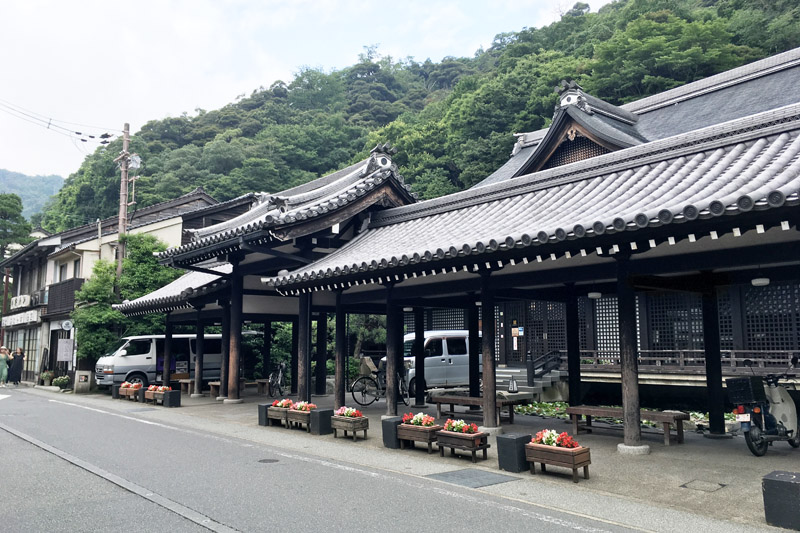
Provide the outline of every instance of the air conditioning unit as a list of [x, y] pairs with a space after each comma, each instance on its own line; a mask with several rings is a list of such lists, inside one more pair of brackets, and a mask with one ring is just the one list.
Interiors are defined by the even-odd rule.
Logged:
[[12, 310], [18, 308], [29, 307], [31, 303], [30, 295], [19, 295], [21, 296], [12, 297], [10, 307]]

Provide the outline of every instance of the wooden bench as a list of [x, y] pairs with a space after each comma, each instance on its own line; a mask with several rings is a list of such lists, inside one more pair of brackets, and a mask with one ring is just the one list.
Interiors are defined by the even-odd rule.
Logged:
[[260, 395], [267, 395], [268, 384], [269, 380], [267, 379], [258, 379], [256, 380], [257, 388], [257, 394]]
[[[219, 397], [220, 391], [221, 381], [212, 381], [208, 383], [210, 391], [210, 397], [215, 398]], [[246, 385], [246, 381], [243, 377], [240, 380], [240, 392], [244, 391]]]
[[[573, 434], [577, 437], [579, 430], [591, 431], [585, 428], [591, 427], [593, 417], [603, 417], [623, 419], [623, 408], [613, 407], [583, 406], [571, 406], [566, 409], [567, 414], [569, 414], [573, 423]], [[665, 446], [670, 446], [670, 425], [674, 424], [676, 428], [677, 440], [679, 444], [684, 442], [683, 420], [690, 420], [689, 414], [678, 411], [663, 411], [643, 410], [640, 410], [640, 419], [663, 423], [664, 441]], [[579, 421], [583, 415], [586, 419], [585, 426], [580, 426]]]
[[[483, 398], [464, 395], [446, 394], [432, 394], [430, 402], [436, 404], [437, 412], [437, 419], [441, 418], [442, 414], [453, 416], [456, 414], [454, 410], [455, 405], [464, 406], [483, 406]], [[514, 421], [514, 406], [517, 405], [530, 403], [533, 399], [533, 395], [529, 393], [503, 393], [503, 396], [498, 396], [496, 400], [496, 422], [498, 426], [500, 425], [502, 408], [507, 408], [508, 412], [508, 420], [511, 425]], [[441, 408], [442, 404], [446, 404], [450, 406], [449, 411], [443, 412]]]
[[190, 394], [194, 392], [194, 379], [180, 379], [179, 381], [181, 389], [181, 394]]

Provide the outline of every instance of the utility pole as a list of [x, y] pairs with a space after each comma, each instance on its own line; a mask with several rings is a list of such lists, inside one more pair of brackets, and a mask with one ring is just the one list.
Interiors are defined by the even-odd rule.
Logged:
[[128, 168], [130, 160], [129, 147], [129, 124], [125, 122], [123, 132], [123, 146], [121, 154], [113, 161], [120, 163], [121, 175], [119, 213], [118, 224], [118, 250], [116, 276], [118, 280], [121, 277], [125, 248], [123, 241], [123, 235], [127, 232], [128, 184]]

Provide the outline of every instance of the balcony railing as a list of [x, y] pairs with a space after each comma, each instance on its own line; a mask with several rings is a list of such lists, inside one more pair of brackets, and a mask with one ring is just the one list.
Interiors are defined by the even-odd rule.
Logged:
[[50, 284], [48, 298], [46, 315], [54, 315], [71, 312], [74, 308], [75, 299], [74, 296], [75, 292], [80, 289], [84, 281], [82, 278], [73, 278], [51, 285]]

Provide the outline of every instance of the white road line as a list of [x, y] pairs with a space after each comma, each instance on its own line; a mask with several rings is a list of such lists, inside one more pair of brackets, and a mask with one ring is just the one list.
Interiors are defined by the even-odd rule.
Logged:
[[27, 442], [109, 482], [162, 507], [188, 520], [214, 532], [225, 533], [239, 533], [237, 530], [218, 522], [203, 514], [110, 472], [103, 469], [93, 464], [76, 457], [6, 425], [0, 422], [0, 429], [4, 430]]

